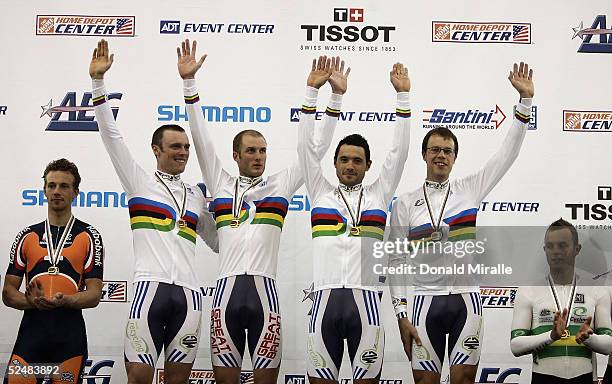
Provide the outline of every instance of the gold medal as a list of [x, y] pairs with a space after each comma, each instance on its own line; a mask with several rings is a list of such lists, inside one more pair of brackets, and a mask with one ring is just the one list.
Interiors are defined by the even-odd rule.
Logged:
[[48, 268], [48, 273], [54, 275], [58, 275], [59, 273], [59, 268], [56, 266], [52, 266]]
[[561, 337], [561, 339], [565, 339], [569, 338], [571, 334], [570, 333], [567, 329], [565, 329], [562, 334]]
[[187, 222], [185, 220], [181, 219], [180, 218], [177, 222], [178, 227], [182, 229], [187, 227]]
[[238, 228], [240, 225], [240, 220], [236, 218], [235, 218], [231, 220], [230, 227], [233, 228]]
[[360, 227], [356, 226], [355, 226], [350, 229], [350, 234], [353, 236], [360, 236]]

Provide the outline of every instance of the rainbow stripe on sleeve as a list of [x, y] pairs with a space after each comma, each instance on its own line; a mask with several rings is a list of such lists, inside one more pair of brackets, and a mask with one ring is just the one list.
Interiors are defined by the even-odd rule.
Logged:
[[396, 108], [396, 116], [398, 117], [407, 118], [411, 117], [411, 110], [409, 109], [404, 109]]
[[198, 93], [194, 94], [196, 95], [188, 96], [184, 96], [184, 99], [186, 104], [193, 104], [200, 101]]
[[529, 123], [530, 119], [530, 115], [525, 115], [523, 114], [517, 110], [515, 110], [515, 118], [523, 123]]

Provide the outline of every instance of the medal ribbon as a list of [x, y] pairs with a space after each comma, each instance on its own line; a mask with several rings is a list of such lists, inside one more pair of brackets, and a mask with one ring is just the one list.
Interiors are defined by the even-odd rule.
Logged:
[[363, 196], [363, 187], [360, 188], [360, 193], [359, 195], [356, 215], [353, 211], [348, 201], [342, 192], [341, 188], [339, 187], [338, 186], [338, 191], [351, 217], [352, 225], [354, 227], [358, 227], [358, 224], [360, 220], [361, 212], [361, 204]]
[[45, 228], [47, 243], [47, 247], [51, 263], [53, 267], [57, 267], [58, 259], [62, 252], [66, 241], [72, 229], [75, 219], [72, 214], [61, 237], [56, 248], [53, 242], [53, 240], [49, 221], [48, 217], [45, 223]]
[[177, 221], [182, 219], [185, 214], [187, 197], [186, 188], [185, 184], [181, 180], [181, 185], [183, 192], [182, 204], [179, 205], [178, 201], [169, 187], [165, 182], [158, 172], [156, 172], [155, 175], [157, 179], [161, 182], [165, 189], [172, 199], [177, 209], [177, 213], [178, 217], [176, 219]]
[[253, 188], [260, 183], [264, 179], [260, 178], [250, 184], [242, 193], [238, 200], [240, 177], [237, 177], [235, 184], [235, 190], [232, 202], [233, 206], [232, 207], [232, 211], [234, 219], [239, 219], [242, 206], [244, 198], [246, 192]]
[[[569, 298], [568, 301], [568, 317], [565, 324], [565, 329], [567, 329], [571, 315], [573, 307], [576, 288], [577, 279], [575, 274], [574, 276]], [[560, 299], [553, 280], [549, 274], [548, 280], [552, 295], [554, 299], [557, 311], [561, 313], [563, 309], [561, 306]]]
[[423, 191], [431, 222], [432, 226], [433, 226], [434, 232], [439, 232], [442, 219], [444, 212], [450, 193], [450, 184], [448, 185], [446, 193], [441, 207], [439, 216], [436, 222], [433, 211], [433, 210], [427, 191], [426, 185], [424, 182], [423, 187]]

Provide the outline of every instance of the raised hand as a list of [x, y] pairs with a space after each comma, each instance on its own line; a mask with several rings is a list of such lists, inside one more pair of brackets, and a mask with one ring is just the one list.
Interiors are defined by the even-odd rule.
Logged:
[[586, 340], [593, 334], [593, 329], [592, 331], [591, 325], [592, 317], [588, 316], [584, 323], [581, 326], [576, 336], [576, 342], [579, 344], [583, 343]]
[[197, 42], [194, 40], [190, 48], [189, 39], [187, 39], [182, 42], [180, 48], [177, 47], [178, 62], [177, 63], [179, 74], [183, 79], [193, 79], [196, 73], [200, 68], [203, 64], [207, 56], [205, 53], [199, 60], [196, 60], [196, 54]]
[[332, 73], [331, 63], [331, 59], [327, 58], [327, 56], [321, 56], [317, 59], [313, 59], [311, 70], [307, 79], [307, 85], [318, 89], [329, 79]]
[[533, 74], [533, 70], [528, 68], [528, 64], [521, 62], [520, 64], [514, 63], [513, 68], [509, 73], [508, 79], [509, 79], [512, 85], [519, 93], [521, 98], [532, 98], [534, 95], [534, 85], [532, 80]]
[[109, 55], [108, 42], [103, 39], [98, 42], [97, 46], [94, 50], [92, 59], [90, 63], [89, 70], [90, 77], [95, 80], [96, 79], [103, 79], [105, 74], [110, 68], [114, 60], [114, 55], [112, 54]]
[[407, 69], [404, 65], [400, 63], [393, 64], [393, 68], [390, 73], [390, 79], [393, 86], [397, 92], [410, 92], [411, 84]]
[[553, 323], [553, 327], [551, 333], [551, 338], [554, 340], [559, 340], [566, 329], [568, 314], [568, 309], [566, 308], [561, 312], [555, 312]]
[[344, 72], [345, 62], [338, 57], [336, 57], [331, 59], [331, 75], [328, 80], [332, 88], [332, 93], [341, 95], [345, 93], [347, 89], [347, 79], [350, 73], [351, 69], [350, 67], [346, 68], [346, 72]]
[[413, 342], [420, 347], [422, 343], [416, 329], [410, 322], [407, 318], [403, 318], [398, 320], [399, 329], [404, 350], [409, 360], [412, 360], [412, 346]]

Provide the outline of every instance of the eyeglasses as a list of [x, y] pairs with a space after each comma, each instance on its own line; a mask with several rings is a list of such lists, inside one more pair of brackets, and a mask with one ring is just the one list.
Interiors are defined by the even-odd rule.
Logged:
[[455, 151], [454, 149], [450, 148], [432, 147], [428, 147], [427, 150], [431, 153], [435, 155], [441, 154], [439, 153], [443, 151], [446, 156], [454, 155]]

